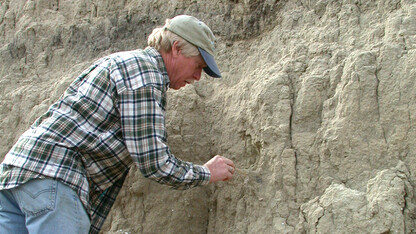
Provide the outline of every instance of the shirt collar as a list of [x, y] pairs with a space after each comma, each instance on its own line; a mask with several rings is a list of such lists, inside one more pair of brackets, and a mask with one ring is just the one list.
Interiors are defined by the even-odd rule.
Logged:
[[169, 79], [166, 67], [163, 59], [160, 53], [155, 48], [151, 47], [147, 47], [143, 50], [147, 53], [157, 61], [157, 64], [158, 68], [164, 77], [164, 82], [167, 88], [169, 88], [170, 79]]

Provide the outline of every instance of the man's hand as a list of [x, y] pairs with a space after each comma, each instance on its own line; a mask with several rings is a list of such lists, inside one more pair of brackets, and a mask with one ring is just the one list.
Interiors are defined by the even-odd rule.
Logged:
[[232, 178], [233, 175], [235, 171], [235, 166], [233, 162], [231, 160], [219, 155], [217, 155], [211, 159], [206, 163], [203, 165], [205, 166], [210, 170], [211, 174], [210, 184], [219, 181], [226, 181]]

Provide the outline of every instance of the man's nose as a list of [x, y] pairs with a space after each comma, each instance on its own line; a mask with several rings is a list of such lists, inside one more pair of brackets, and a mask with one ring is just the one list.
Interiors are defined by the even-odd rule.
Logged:
[[196, 72], [195, 71], [194, 76], [195, 80], [199, 81], [201, 77], [202, 70], [200, 70]]

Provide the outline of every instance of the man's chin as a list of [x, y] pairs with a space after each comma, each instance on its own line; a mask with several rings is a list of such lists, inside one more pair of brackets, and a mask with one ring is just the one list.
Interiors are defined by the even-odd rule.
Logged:
[[186, 86], [186, 84], [185, 84], [181, 86], [170, 86], [171, 89], [175, 90], [179, 90], [181, 88]]

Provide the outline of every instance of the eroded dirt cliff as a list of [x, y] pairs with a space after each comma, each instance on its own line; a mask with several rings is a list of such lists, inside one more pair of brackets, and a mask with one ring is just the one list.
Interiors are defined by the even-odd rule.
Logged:
[[144, 48], [151, 29], [178, 14], [191, 14], [206, 22], [217, 36], [218, 60], [224, 79], [203, 78], [200, 82], [179, 91], [170, 91], [168, 101], [168, 123], [169, 142], [173, 152], [180, 158], [202, 164], [216, 153], [232, 158], [241, 170], [232, 181], [186, 191], [174, 191], [142, 178], [137, 170], [132, 170], [104, 228], [103, 233], [409, 233], [416, 232], [415, 184], [416, 180], [416, 83], [416, 3], [412, 0], [384, 0], [378, 1], [336, 0], [253, 0], [173, 1], [151, 0], [102, 1], [94, 0], [60, 1], [56, 0], [2, 0], [0, 6], [0, 157], [4, 156], [20, 134], [61, 95], [70, 82], [95, 59], [116, 51]]

